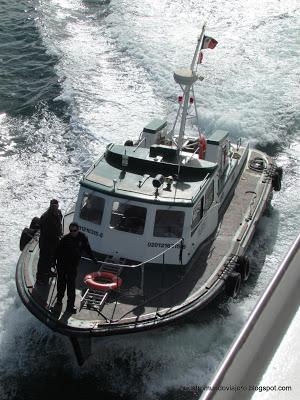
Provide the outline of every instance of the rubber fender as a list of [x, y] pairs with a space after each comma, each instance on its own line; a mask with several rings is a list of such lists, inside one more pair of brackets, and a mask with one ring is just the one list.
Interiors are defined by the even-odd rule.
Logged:
[[240, 291], [241, 283], [241, 274], [237, 272], [231, 272], [228, 276], [225, 282], [225, 286], [226, 294], [231, 297], [234, 298], [236, 298]]
[[281, 190], [281, 186], [282, 176], [283, 172], [281, 167], [277, 167], [272, 177], [272, 184], [274, 191], [279, 191]]
[[34, 235], [36, 232], [36, 230], [32, 229], [25, 227], [27, 228], [24, 228], [21, 234], [19, 245], [20, 251], [24, 251], [23, 250], [25, 247], [30, 241], [34, 236]]
[[278, 167], [277, 166], [276, 171], [280, 177], [280, 179], [282, 179], [283, 173], [283, 168], [282, 167]]
[[31, 221], [29, 228], [32, 229], [36, 230], [36, 231], [40, 229], [40, 218], [36, 217], [34, 217]]
[[242, 282], [244, 282], [248, 280], [250, 273], [250, 263], [248, 257], [244, 256], [238, 256], [237, 260], [236, 265], [235, 271], [239, 273], [240, 273]]
[[134, 144], [132, 140], [126, 140], [124, 144], [124, 146], [133, 146]]

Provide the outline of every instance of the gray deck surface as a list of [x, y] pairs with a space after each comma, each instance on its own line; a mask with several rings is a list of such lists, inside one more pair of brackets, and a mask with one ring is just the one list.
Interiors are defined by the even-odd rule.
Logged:
[[[206, 292], [218, 279], [224, 268], [224, 262], [230, 254], [235, 254], [243, 236], [247, 232], [248, 226], [247, 220], [251, 220], [252, 215], [260, 201], [260, 192], [267, 192], [264, 174], [253, 171], [246, 167], [233, 195], [232, 199], [221, 221], [216, 236], [202, 247], [194, 257], [194, 261], [188, 267], [180, 266], [160, 266], [153, 264], [145, 266], [144, 275], [144, 290], [141, 292], [141, 269], [122, 268], [121, 277], [124, 283], [119, 290], [110, 293], [101, 312], [84, 308], [75, 314], [71, 316], [64, 313], [66, 304], [63, 305], [62, 312], [55, 316], [65, 324], [77, 326], [89, 324], [91, 328], [95, 325], [104, 325], [110, 322], [121, 322], [138, 321], [155, 317], [156, 313], [163, 315], [179, 307]], [[47, 287], [36, 286], [35, 281], [36, 268], [39, 254], [38, 242], [31, 242], [24, 257], [24, 278], [26, 286], [36, 302], [46, 309], [50, 311], [56, 300], [56, 278], [52, 278]], [[77, 287], [76, 306], [79, 310], [81, 297], [87, 289], [83, 282], [83, 278], [86, 274], [95, 270], [95, 266], [86, 260], [82, 260], [79, 269], [77, 279]], [[262, 155], [252, 151], [251, 159]]]

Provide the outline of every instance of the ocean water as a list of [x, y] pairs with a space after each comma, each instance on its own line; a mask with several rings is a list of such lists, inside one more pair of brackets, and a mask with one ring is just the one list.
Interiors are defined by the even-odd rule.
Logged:
[[[296, 0], [233, 0], [208, 0], [202, 4], [194, 0], [92, 0], [1, 0], [0, 5], [0, 247], [1, 251], [0, 304], [0, 400], [22, 400], [60, 398], [67, 393], [68, 398], [83, 399], [91, 397], [114, 399], [197, 399], [200, 392], [199, 387], [208, 383], [231, 343], [253, 308], [299, 231], [300, 123], [300, 34], [300, 3]], [[40, 215], [48, 205], [49, 198], [58, 197], [64, 210], [77, 195], [79, 177], [111, 141], [123, 142], [135, 138], [151, 118], [167, 116], [171, 122], [175, 114], [178, 91], [171, 75], [175, 67], [189, 64], [203, 21], [207, 21], [207, 33], [220, 42], [215, 49], [205, 51], [201, 72], [205, 79], [197, 89], [201, 129], [208, 135], [216, 128], [228, 129], [233, 141], [240, 137], [273, 156], [284, 169], [282, 191], [274, 194], [271, 208], [261, 221], [249, 250], [252, 269], [249, 281], [236, 300], [212, 305], [204, 312], [192, 316], [183, 323], [133, 336], [105, 338], [97, 343], [97, 352], [82, 368], [78, 367], [67, 339], [50, 331], [28, 312], [18, 298], [14, 280], [15, 267], [19, 254], [18, 244], [21, 231], [35, 215]]]

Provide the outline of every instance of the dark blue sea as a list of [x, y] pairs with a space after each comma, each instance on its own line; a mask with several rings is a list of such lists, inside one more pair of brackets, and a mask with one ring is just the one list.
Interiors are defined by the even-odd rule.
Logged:
[[[0, 299], [0, 400], [107, 399], [142, 400], [198, 399], [201, 385], [207, 385], [229, 347], [264, 290], [299, 231], [300, 213], [299, 191], [300, 161], [300, 6], [299, 0], [209, 0], [202, 2], [191, 0], [0, 0], [0, 248], [1, 252]], [[251, 277], [237, 299], [213, 304], [203, 313], [192, 316], [179, 324], [137, 335], [106, 338], [97, 342], [97, 351], [83, 367], [78, 367], [67, 338], [52, 332], [31, 315], [18, 298], [14, 279], [15, 267], [20, 253], [18, 246], [21, 231], [35, 215], [40, 215], [47, 207], [50, 198], [58, 198], [64, 211], [76, 196], [80, 177], [111, 141], [123, 142], [127, 139], [135, 139], [150, 119], [167, 116], [169, 121], [175, 116], [178, 90], [171, 76], [175, 67], [188, 65], [204, 20], [207, 22], [207, 33], [219, 41], [215, 50], [207, 50], [201, 67], [204, 80], [197, 89], [201, 129], [208, 135], [217, 128], [228, 130], [233, 142], [240, 137], [274, 157], [284, 170], [282, 191], [274, 194], [272, 205], [261, 221], [249, 250]]]

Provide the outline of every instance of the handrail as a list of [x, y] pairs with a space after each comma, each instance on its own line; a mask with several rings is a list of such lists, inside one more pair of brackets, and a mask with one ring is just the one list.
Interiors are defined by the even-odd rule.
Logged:
[[146, 139], [146, 137], [145, 137], [141, 139], [140, 139], [138, 143], [134, 149], [133, 150], [134, 153]]
[[[171, 246], [162, 252], [147, 260], [135, 265], [131, 265], [121, 264], [104, 261], [96, 261], [100, 264], [102, 264], [120, 267], [135, 268], [141, 267], [142, 266], [148, 263], [161, 256], [173, 248], [180, 243], [183, 242], [183, 238], [182, 238], [176, 242]], [[86, 260], [90, 260], [89, 258], [83, 257], [82, 258]]]
[[[192, 265], [191, 265], [185, 270], [185, 275], [181, 277], [178, 281], [172, 284], [164, 290], [158, 293], [157, 293], [151, 297], [146, 299], [137, 305], [136, 305], [116, 320], [110, 321], [112, 322], [116, 322], [121, 321], [125, 317], [136, 310], [137, 309], [144, 306], [150, 302], [164, 295], [182, 283], [185, 278], [186, 274], [188, 274], [192, 267]], [[156, 310], [155, 317], [156, 319], [159, 312], [160, 311]], [[168, 313], [173, 311], [168, 311], [165, 315], [170, 314]], [[172, 310], [173, 307], [169, 308]]]
[[238, 152], [242, 144], [242, 138], [240, 137], [237, 141], [236, 145], [236, 149]]
[[[177, 286], [183, 282], [184, 276], [179, 279], [179, 280], [168, 287], [164, 290], [160, 292], [145, 300], [137, 305], [134, 305], [134, 307], [128, 311], [116, 320], [111, 321], [113, 322], [116, 322], [121, 321], [125, 317], [136, 310], [137, 309], [144, 306], [155, 299], [164, 295]], [[155, 317], [155, 319], [157, 315], [159, 311], [156, 310]], [[170, 312], [168, 312], [164, 315], [166, 315]]]
[[195, 154], [199, 151], [200, 147], [199, 145], [194, 151], [191, 156], [190, 156], [186, 162], [187, 165], [193, 158]]
[[195, 198], [195, 197], [199, 195], [199, 194], [204, 188], [208, 182], [209, 181], [208, 178], [210, 174], [208, 172], [201, 183], [200, 190], [200, 192], [199, 192], [192, 197], [193, 201]]
[[70, 214], [71, 214], [73, 205], [75, 209], [76, 202], [76, 198], [78, 198], [74, 196], [73, 198], [72, 196], [72, 199], [68, 201], [67, 205], [65, 207], [63, 214], [63, 218], [64, 218]]

